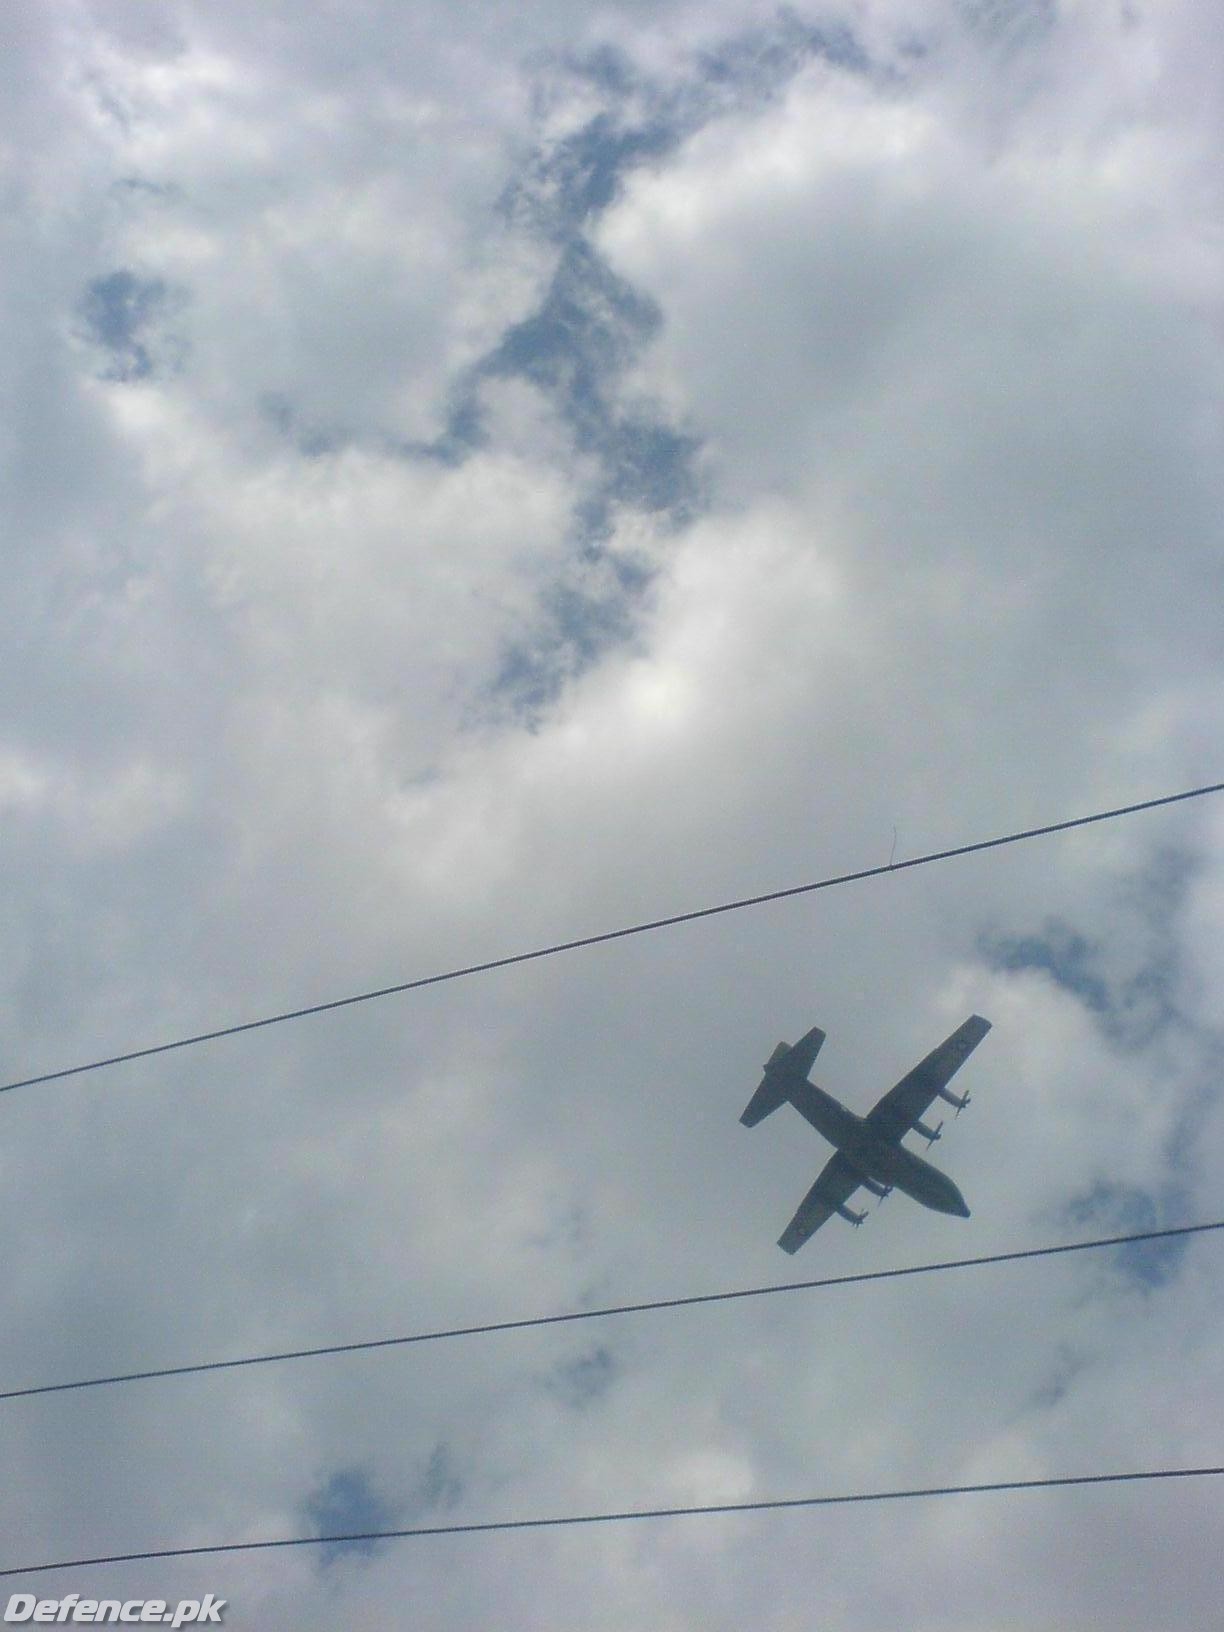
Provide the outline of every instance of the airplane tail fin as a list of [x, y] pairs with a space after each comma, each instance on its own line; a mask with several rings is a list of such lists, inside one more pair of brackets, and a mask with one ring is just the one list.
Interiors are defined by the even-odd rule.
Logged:
[[765, 1074], [740, 1118], [744, 1126], [753, 1127], [787, 1100], [796, 1081], [805, 1080], [825, 1036], [819, 1028], [813, 1028], [794, 1046], [779, 1042], [765, 1065]]

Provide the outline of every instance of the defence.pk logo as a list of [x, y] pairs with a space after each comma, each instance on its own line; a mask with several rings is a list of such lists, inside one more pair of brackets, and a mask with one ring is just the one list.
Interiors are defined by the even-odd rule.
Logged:
[[226, 1601], [209, 1594], [202, 1600], [181, 1600], [172, 1610], [164, 1600], [90, 1600], [73, 1593], [61, 1599], [37, 1599], [34, 1594], [18, 1593], [10, 1597], [4, 1615], [5, 1623], [86, 1623], [159, 1624], [177, 1628], [191, 1624], [220, 1624]]

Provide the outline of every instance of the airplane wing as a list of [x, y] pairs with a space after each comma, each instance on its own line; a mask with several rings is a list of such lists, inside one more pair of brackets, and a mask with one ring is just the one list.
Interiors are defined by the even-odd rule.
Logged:
[[810, 1237], [849, 1197], [861, 1183], [861, 1176], [839, 1150], [831, 1157], [780, 1238], [777, 1244], [790, 1254], [795, 1253]]
[[922, 1117], [932, 1102], [947, 1086], [952, 1077], [991, 1028], [990, 1022], [974, 1014], [882, 1097], [865, 1119], [869, 1126], [883, 1137], [895, 1143]]

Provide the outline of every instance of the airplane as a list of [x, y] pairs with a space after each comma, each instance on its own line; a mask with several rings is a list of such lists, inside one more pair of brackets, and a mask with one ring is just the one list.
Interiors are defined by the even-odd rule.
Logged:
[[815, 1027], [793, 1046], [780, 1042], [764, 1066], [764, 1076], [739, 1121], [751, 1128], [788, 1100], [836, 1149], [777, 1243], [784, 1251], [794, 1254], [835, 1212], [857, 1227], [867, 1216], [845, 1205], [860, 1186], [882, 1200], [895, 1187], [930, 1209], [962, 1217], [970, 1216], [962, 1195], [950, 1178], [900, 1142], [911, 1129], [927, 1139], [927, 1149], [941, 1136], [943, 1121], [932, 1130], [920, 1120], [937, 1096], [955, 1107], [957, 1115], [971, 1101], [948, 1092], [947, 1083], [989, 1031], [991, 1022], [973, 1014], [878, 1101], [866, 1116], [861, 1118], [807, 1079], [826, 1034]]

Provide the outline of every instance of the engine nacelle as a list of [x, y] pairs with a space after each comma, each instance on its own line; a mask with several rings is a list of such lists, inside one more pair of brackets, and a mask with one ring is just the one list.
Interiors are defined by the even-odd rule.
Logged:
[[941, 1138], [942, 1122], [933, 1130], [928, 1127], [920, 1120], [916, 1119], [913, 1124], [914, 1131], [927, 1140], [929, 1145]]

